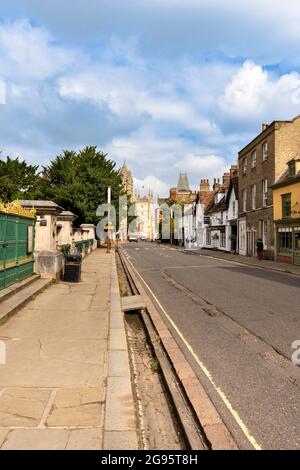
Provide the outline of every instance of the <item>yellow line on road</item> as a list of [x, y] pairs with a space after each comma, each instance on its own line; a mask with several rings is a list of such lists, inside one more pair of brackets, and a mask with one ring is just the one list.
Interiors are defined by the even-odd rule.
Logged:
[[256, 439], [252, 436], [250, 432], [238, 413], [233, 407], [230, 402], [221, 388], [217, 386], [211, 374], [207, 368], [199, 358], [189, 343], [185, 338], [177, 326], [174, 322], [170, 317], [155, 295], [152, 290], [137, 270], [136, 270], [131, 261], [128, 261], [136, 273], [145, 285], [161, 309], [168, 320], [172, 325], [175, 330], [203, 372], [208, 379], [215, 390], [218, 394], [233, 417], [236, 422], [239, 426], [244, 434], [255, 450], [262, 450], [261, 446], [257, 443]]

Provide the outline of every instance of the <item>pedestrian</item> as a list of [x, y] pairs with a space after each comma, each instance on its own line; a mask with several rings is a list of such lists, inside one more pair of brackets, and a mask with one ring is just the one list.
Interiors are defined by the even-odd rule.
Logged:
[[260, 237], [257, 242], [257, 258], [261, 260], [262, 258], [263, 260], [263, 253], [264, 247], [263, 242]]

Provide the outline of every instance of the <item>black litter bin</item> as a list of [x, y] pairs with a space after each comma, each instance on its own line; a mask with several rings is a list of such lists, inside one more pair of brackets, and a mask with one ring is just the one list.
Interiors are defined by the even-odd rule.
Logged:
[[64, 280], [66, 282], [80, 282], [81, 278], [81, 266], [82, 258], [80, 254], [69, 254], [65, 257], [65, 261]]

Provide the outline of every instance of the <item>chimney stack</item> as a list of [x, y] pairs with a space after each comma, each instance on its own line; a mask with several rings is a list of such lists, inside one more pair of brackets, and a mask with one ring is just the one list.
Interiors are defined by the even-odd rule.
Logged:
[[230, 177], [230, 172], [225, 172], [222, 179], [222, 185], [225, 185], [228, 181], [229, 183]]
[[213, 191], [215, 192], [219, 190], [221, 185], [220, 183], [220, 179], [218, 178], [214, 178]]
[[230, 170], [230, 178], [237, 177], [238, 175], [238, 165], [236, 164], [232, 164]]
[[210, 186], [209, 179], [201, 179], [200, 184], [200, 191], [210, 191]]

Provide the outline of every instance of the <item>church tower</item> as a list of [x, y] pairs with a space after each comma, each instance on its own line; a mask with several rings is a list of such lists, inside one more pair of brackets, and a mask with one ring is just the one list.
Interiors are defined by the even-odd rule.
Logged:
[[133, 192], [133, 179], [131, 171], [128, 168], [126, 164], [126, 162], [125, 161], [121, 169], [121, 175], [123, 187], [125, 193], [130, 197], [131, 201], [134, 195]]

